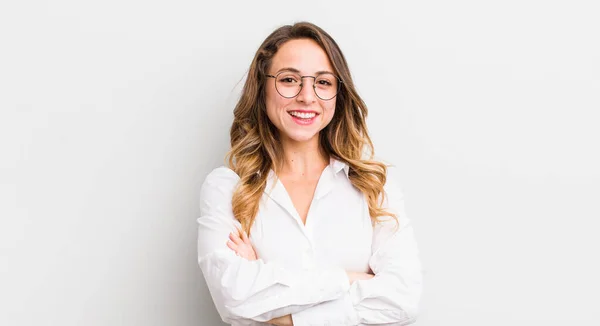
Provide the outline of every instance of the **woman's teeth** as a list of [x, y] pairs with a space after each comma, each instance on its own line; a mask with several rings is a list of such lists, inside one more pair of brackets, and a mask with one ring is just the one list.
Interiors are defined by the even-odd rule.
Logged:
[[310, 119], [316, 116], [316, 113], [312, 112], [302, 112], [290, 111], [289, 114], [296, 117], [304, 119]]

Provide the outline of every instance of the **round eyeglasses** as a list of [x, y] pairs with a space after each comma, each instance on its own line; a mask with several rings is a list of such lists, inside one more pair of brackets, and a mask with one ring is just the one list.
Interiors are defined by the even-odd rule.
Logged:
[[306, 78], [313, 78], [313, 88], [317, 97], [323, 100], [332, 100], [337, 94], [341, 86], [342, 82], [338, 77], [331, 73], [327, 72], [321, 73], [316, 76], [303, 76], [296, 72], [290, 71], [282, 71], [274, 75], [266, 75], [266, 77], [273, 78], [275, 79], [275, 87], [277, 91], [282, 97], [289, 98], [294, 98], [300, 93], [304, 84], [303, 79]]

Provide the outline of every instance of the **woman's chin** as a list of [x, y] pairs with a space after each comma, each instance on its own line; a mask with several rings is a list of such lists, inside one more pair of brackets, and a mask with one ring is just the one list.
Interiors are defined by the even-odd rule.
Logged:
[[315, 141], [313, 140], [317, 139], [318, 133], [286, 133], [286, 138], [291, 141], [294, 142], [299, 142], [301, 143]]

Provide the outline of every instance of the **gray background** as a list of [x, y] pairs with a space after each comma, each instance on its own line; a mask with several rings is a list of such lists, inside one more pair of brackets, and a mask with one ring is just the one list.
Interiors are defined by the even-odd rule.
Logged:
[[346, 54], [359, 91], [370, 108], [369, 125], [379, 156], [400, 166], [408, 214], [413, 219], [426, 271], [422, 313], [417, 325], [600, 325], [597, 309], [600, 273], [597, 230], [600, 213], [600, 130], [600, 12], [596, 1], [404, 1], [400, 2], [296, 1], [228, 2], [111, 0], [94, 2], [57, 0], [53, 1], [3, 1], [0, 7], [0, 325], [158, 325], [220, 325], [196, 261], [196, 223], [199, 187], [208, 172], [223, 163], [232, 111], [251, 60], [259, 44], [276, 26], [306, 19], [323, 27], [336, 39]]

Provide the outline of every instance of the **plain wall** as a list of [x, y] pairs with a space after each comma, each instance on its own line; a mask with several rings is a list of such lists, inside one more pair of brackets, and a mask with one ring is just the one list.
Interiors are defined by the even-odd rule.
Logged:
[[378, 155], [400, 167], [408, 215], [413, 220], [426, 273], [421, 316], [416, 325], [498, 326], [503, 325], [598, 325], [599, 262], [600, 176], [600, 12], [596, 1], [413, 1], [391, 2], [305, 1], [139, 1], [129, 0], [92, 2], [58, 0], [2, 2], [0, 13], [0, 325], [183, 326], [221, 324], [197, 264], [196, 243], [199, 187], [209, 171], [222, 164], [228, 145], [232, 111], [253, 55], [264, 38], [276, 27], [301, 20], [313, 21], [330, 33], [344, 50], [357, 86], [370, 111], [368, 123]]

